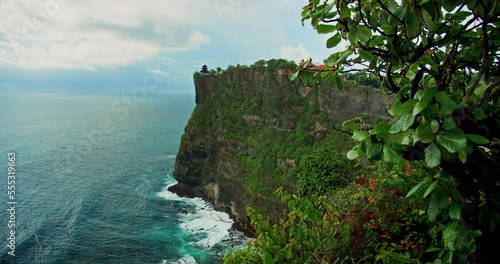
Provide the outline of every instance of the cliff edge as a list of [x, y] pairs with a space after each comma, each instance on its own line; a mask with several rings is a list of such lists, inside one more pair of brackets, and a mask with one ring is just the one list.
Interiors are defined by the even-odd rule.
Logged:
[[196, 106], [186, 127], [176, 159], [174, 177], [179, 183], [171, 188], [174, 192], [187, 196], [197, 196], [209, 200], [217, 210], [226, 211], [242, 224], [246, 222], [246, 207], [251, 206], [262, 212], [272, 220], [277, 218], [281, 209], [280, 203], [273, 195], [275, 189], [280, 186], [290, 191], [295, 191], [296, 177], [301, 170], [300, 161], [302, 156], [316, 148], [322, 147], [345, 153], [351, 146], [348, 135], [338, 131], [343, 121], [358, 116], [363, 116], [368, 120], [374, 121], [378, 118], [390, 118], [387, 111], [391, 106], [393, 99], [377, 90], [356, 88], [349, 84], [342, 90], [337, 89], [334, 84], [324, 83], [320, 87], [304, 87], [300, 81], [292, 81], [288, 78], [293, 69], [272, 69], [268, 67], [238, 67], [217, 75], [195, 75], [194, 80], [196, 92]]

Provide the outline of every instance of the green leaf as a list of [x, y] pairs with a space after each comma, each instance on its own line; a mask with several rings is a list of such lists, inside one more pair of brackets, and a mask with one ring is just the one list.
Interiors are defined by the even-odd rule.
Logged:
[[448, 130], [452, 130], [456, 128], [456, 124], [452, 116], [445, 116], [443, 119], [443, 129]]
[[439, 29], [432, 19], [431, 15], [424, 9], [423, 8], [421, 9], [422, 17], [423, 19], [426, 25], [426, 26], [431, 32], [436, 31]]
[[396, 95], [395, 100], [400, 103], [400, 101], [403, 97], [404, 96], [411, 90], [411, 87], [404, 87], [399, 90], [399, 91]]
[[437, 215], [438, 209], [437, 202], [436, 204], [435, 200], [431, 200], [431, 202], [429, 204], [427, 211], [429, 221], [432, 222], [434, 221]]
[[335, 72], [334, 76], [335, 78], [335, 82], [338, 89], [342, 90], [344, 87], [342, 78], [337, 74]]
[[402, 126], [402, 131], [405, 131], [409, 129], [413, 124], [415, 120], [415, 116], [413, 114], [409, 114], [404, 120], [403, 127]]
[[425, 149], [424, 153], [425, 155], [425, 161], [427, 166], [430, 167], [437, 167], [440, 165], [441, 159], [441, 151], [437, 145], [433, 142]]
[[459, 204], [455, 202], [452, 202], [449, 209], [449, 215], [451, 219], [456, 220], [457, 220], [461, 218], [461, 208]]
[[428, 183], [430, 180], [431, 179], [427, 178], [425, 179], [411, 189], [407, 194], [405, 198], [407, 198], [411, 196], [420, 190], [426, 187]]
[[432, 99], [436, 94], [438, 90], [437, 86], [430, 86], [425, 89], [422, 95], [419, 99], [420, 102], [424, 102], [429, 103], [433, 100]]
[[[350, 150], [347, 154], [347, 158], [350, 160], [353, 160], [361, 156], [362, 154], [363, 153], [358, 149], [354, 149]], [[361, 154], [359, 153], [361, 152]]]
[[467, 232], [468, 236], [473, 237], [477, 237], [481, 235], [481, 231], [479, 230], [472, 230]]
[[447, 132], [448, 131], [441, 131], [436, 138], [436, 142], [441, 146], [445, 148], [448, 152], [453, 153], [459, 152], [461, 150], [465, 149], [467, 145], [467, 140], [465, 136], [462, 131], [463, 130], [457, 129], [455, 129], [455, 130]]
[[421, 32], [420, 23], [416, 14], [414, 13], [410, 13], [410, 14], [408, 17], [406, 26], [407, 34], [410, 39], [413, 39], [419, 36], [420, 32]]
[[439, 129], [439, 124], [434, 118], [431, 122], [431, 129], [433, 133], [437, 133]]
[[341, 3], [340, 1], [340, 14], [341, 18], [349, 18], [351, 14], [350, 10], [346, 4], [346, 3], [342, 1]]
[[423, 198], [426, 198], [435, 188], [438, 181], [437, 180], [435, 181], [428, 187], [423, 196]]
[[333, 66], [334, 65], [337, 66], [345, 62], [348, 57], [352, 54], [352, 51], [348, 50], [346, 50], [338, 53], [340, 56], [338, 60], [334, 62]]
[[418, 102], [413, 109], [413, 115], [417, 116], [416, 115], [418, 114], [427, 107], [429, 103], [427, 102]]
[[263, 263], [266, 264], [274, 264], [275, 262], [271, 254], [267, 252], [265, 252], [264, 255], [264, 259]]
[[411, 113], [407, 115], [402, 117], [393, 124], [389, 130], [389, 133], [396, 134], [394, 133], [398, 133], [401, 131], [405, 131], [413, 124], [415, 120], [415, 116]]
[[364, 25], [358, 25], [357, 30], [357, 37], [360, 41], [364, 43], [368, 42], [372, 35], [371, 29]]
[[437, 104], [429, 104], [421, 113], [422, 115], [429, 116], [433, 116], [438, 113], [438, 109]]
[[381, 139], [384, 139], [390, 136], [389, 132], [388, 132], [391, 126], [392, 125], [382, 122], [374, 126], [374, 132], [380, 140]]
[[328, 39], [326, 43], [326, 47], [329, 48], [335, 47], [340, 43], [341, 39], [341, 35], [338, 33]]
[[473, 142], [480, 145], [488, 144], [489, 142], [490, 141], [486, 138], [480, 135], [474, 134], [465, 134], [466, 137]]
[[440, 102], [439, 112], [440, 116], [447, 116], [452, 114], [456, 108], [457, 107], [456, 103], [452, 100], [451, 99], [447, 99], [442, 102]]
[[290, 79], [291, 81], [295, 81], [298, 77], [299, 73], [299, 71], [298, 71], [294, 72], [294, 73], [290, 75]]
[[397, 152], [390, 147], [387, 144], [383, 146], [383, 157], [385, 161], [392, 163], [399, 163], [402, 157], [402, 153], [398, 152]]
[[375, 58], [370, 51], [363, 50], [359, 50], [359, 53], [361, 57], [365, 60], [370, 61], [374, 59]]
[[361, 141], [365, 140], [365, 139], [370, 137], [372, 135], [367, 131], [354, 131], [353, 134], [352, 138], [357, 141]]
[[419, 140], [423, 143], [429, 143], [433, 141], [434, 139], [434, 133], [431, 126], [431, 123], [427, 123], [419, 125], [415, 131], [415, 135], [417, 139], [418, 140]]
[[476, 120], [480, 120], [484, 119], [488, 117], [488, 115], [486, 115], [482, 109], [478, 107], [479, 108], [475, 108], [473, 112], [474, 117]]
[[334, 25], [326, 24], [319, 24], [316, 29], [319, 34], [325, 34], [333, 32], [337, 29], [336, 28]]
[[435, 96], [436, 96], [437, 101], [442, 104], [444, 101], [449, 100], [449, 97], [447, 93], [440, 91], [441, 92], [437, 92]]
[[461, 150], [457, 153], [459, 154], [459, 158], [462, 163], [465, 163], [467, 160], [467, 152], [465, 150]]
[[443, 239], [448, 239], [455, 235], [456, 235], [457, 231], [458, 222], [455, 222], [455, 221], [448, 224], [447, 225], [444, 229], [443, 232], [443, 236], [442, 234]]
[[432, 196], [432, 200], [434, 200], [439, 208], [444, 208], [448, 206], [449, 202], [449, 195], [447, 191], [441, 188], [435, 191]]
[[443, 262], [446, 263], [452, 263], [453, 255], [453, 251], [450, 250], [449, 252], [448, 250], [443, 258]]
[[415, 99], [410, 99], [412, 100], [409, 100], [403, 104], [399, 101], [395, 103], [395, 104], [389, 111], [390, 114], [395, 117], [401, 117], [407, 115], [413, 109], [417, 102]]
[[302, 84], [306, 87], [310, 87], [314, 86], [314, 78], [312, 74], [308, 71], [304, 71], [302, 75], [301, 80]]
[[442, 250], [442, 248], [430, 248], [425, 251], [426, 252], [431, 253], [429, 252], [434, 252]]
[[443, 7], [446, 11], [451, 12], [459, 5], [464, 2], [457, 0], [442, 0], [442, 5]]
[[311, 221], [316, 222], [317, 222], [319, 218], [318, 217], [319, 212], [318, 211], [314, 209], [310, 209], [309, 211], [308, 209], [308, 217]]
[[367, 145], [367, 157], [370, 159], [376, 157], [382, 150], [383, 146], [381, 143], [373, 142], [369, 142]]
[[411, 65], [408, 70], [406, 74], [406, 76], [409, 80], [413, 80], [415, 78], [418, 71], [419, 65], [418, 63], [415, 63]]

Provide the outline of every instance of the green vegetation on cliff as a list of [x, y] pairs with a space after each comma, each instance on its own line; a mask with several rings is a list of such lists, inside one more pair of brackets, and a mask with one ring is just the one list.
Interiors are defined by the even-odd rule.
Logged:
[[[265, 63], [261, 61], [249, 67], [239, 66], [222, 72], [217, 76], [194, 74], [199, 81], [210, 80], [216, 89], [197, 106], [188, 125], [199, 136], [222, 139], [228, 144], [236, 143], [242, 147], [233, 156], [235, 164], [244, 172], [237, 176], [231, 171], [225, 172], [224, 179], [230, 186], [241, 187], [248, 196], [244, 199], [246, 206], [252, 206], [276, 221], [281, 214], [281, 208], [277, 208], [280, 204], [274, 192], [280, 186], [291, 192], [295, 192], [299, 175], [313, 163], [338, 164], [337, 159], [349, 162], [343, 155], [320, 155], [326, 151], [344, 153], [353, 146], [348, 134], [339, 132], [334, 129], [327, 114], [321, 111], [318, 100], [319, 89], [302, 87], [308, 92], [300, 93], [297, 83], [289, 80], [288, 75], [292, 69], [272, 67], [274, 61], [280, 61], [280, 65], [289, 65], [278, 59]], [[264, 90], [244, 84], [251, 82], [252, 75], [261, 78]], [[181, 145], [189, 146], [193, 144], [188, 136], [184, 134]], [[301, 189], [311, 189], [303, 183]], [[309, 162], [300, 162], [304, 156]], [[338, 181], [345, 182], [343, 174]], [[282, 71], [282, 76], [276, 71]]]
[[258, 235], [246, 249], [233, 252], [224, 258], [227, 263], [470, 263], [492, 263], [496, 260], [500, 218], [500, 182], [498, 175], [500, 168], [499, 120], [500, 102], [500, 2], [476, 0], [468, 1], [402, 1], [380, 0], [376, 1], [310, 0], [303, 9], [302, 21], [308, 21], [319, 34], [332, 34], [325, 44], [330, 48], [345, 40], [349, 46], [325, 59], [326, 71], [320, 73], [312, 71], [302, 64], [291, 77], [311, 86], [324, 78], [342, 88], [344, 81], [343, 74], [353, 70], [371, 74], [380, 80], [382, 89], [394, 94], [394, 106], [388, 111], [395, 119], [364, 126], [351, 124], [352, 138], [358, 143], [346, 154], [349, 159], [362, 161], [366, 159], [377, 165], [377, 171], [367, 178], [358, 176], [356, 181], [343, 188], [330, 188], [320, 196], [296, 195], [277, 191], [288, 208], [279, 225], [270, 225], [262, 216], [252, 209], [248, 211]]
[[[342, 126], [342, 121], [362, 114], [372, 121], [378, 118], [387, 118], [387, 110], [390, 106], [391, 98], [369, 89], [358, 89], [347, 85], [343, 91], [336, 90], [333, 84], [326, 82], [320, 88], [303, 86], [300, 81], [291, 81], [289, 75], [295, 70], [296, 64], [283, 60], [271, 60], [266, 62], [260, 61], [251, 66], [238, 66], [218, 71], [214, 74], [194, 74], [197, 105], [183, 135], [174, 173], [175, 178], [214, 202], [216, 208], [230, 212], [240, 222], [247, 223], [246, 209], [249, 205], [265, 215], [272, 222], [278, 222], [284, 208], [275, 192], [279, 186], [292, 193], [300, 192], [322, 191], [326, 188], [345, 185], [353, 176], [356, 170], [343, 154], [354, 145], [348, 133], [338, 131]], [[314, 165], [323, 164], [325, 171], [311, 171], [307, 169]], [[337, 172], [326, 167], [342, 168], [342, 172]], [[315, 179], [308, 184], [308, 179]]]

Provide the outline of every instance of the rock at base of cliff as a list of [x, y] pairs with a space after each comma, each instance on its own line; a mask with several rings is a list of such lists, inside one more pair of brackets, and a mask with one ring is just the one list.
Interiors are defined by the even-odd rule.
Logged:
[[194, 198], [196, 197], [205, 198], [203, 194], [201, 192], [197, 192], [190, 187], [189, 186], [189, 185], [182, 183], [178, 183], [174, 185], [173, 185], [168, 188], [168, 192], [169, 191], [176, 194], [181, 197]]

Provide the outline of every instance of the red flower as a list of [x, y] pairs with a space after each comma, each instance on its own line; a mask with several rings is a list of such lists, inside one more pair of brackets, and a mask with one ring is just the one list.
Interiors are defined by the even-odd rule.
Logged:
[[328, 213], [327, 212], [327, 217], [330, 221], [332, 219], [331, 215]]
[[404, 240], [403, 243], [407, 245], [409, 243], [408, 240]]
[[365, 183], [365, 179], [363, 178], [359, 178], [357, 181], [359, 184], [363, 186]]
[[377, 184], [374, 179], [370, 179], [370, 182], [372, 186], [371, 187], [372, 192], [374, 189], [375, 191], [375, 189], [377, 185]]
[[371, 198], [368, 198], [369, 203], [373, 203], [375, 200]]
[[406, 175], [409, 176], [410, 176], [410, 170], [411, 166], [409, 164], [405, 167]]
[[448, 199], [451, 203], [453, 200], [454, 199], [450, 196], [449, 195]]

